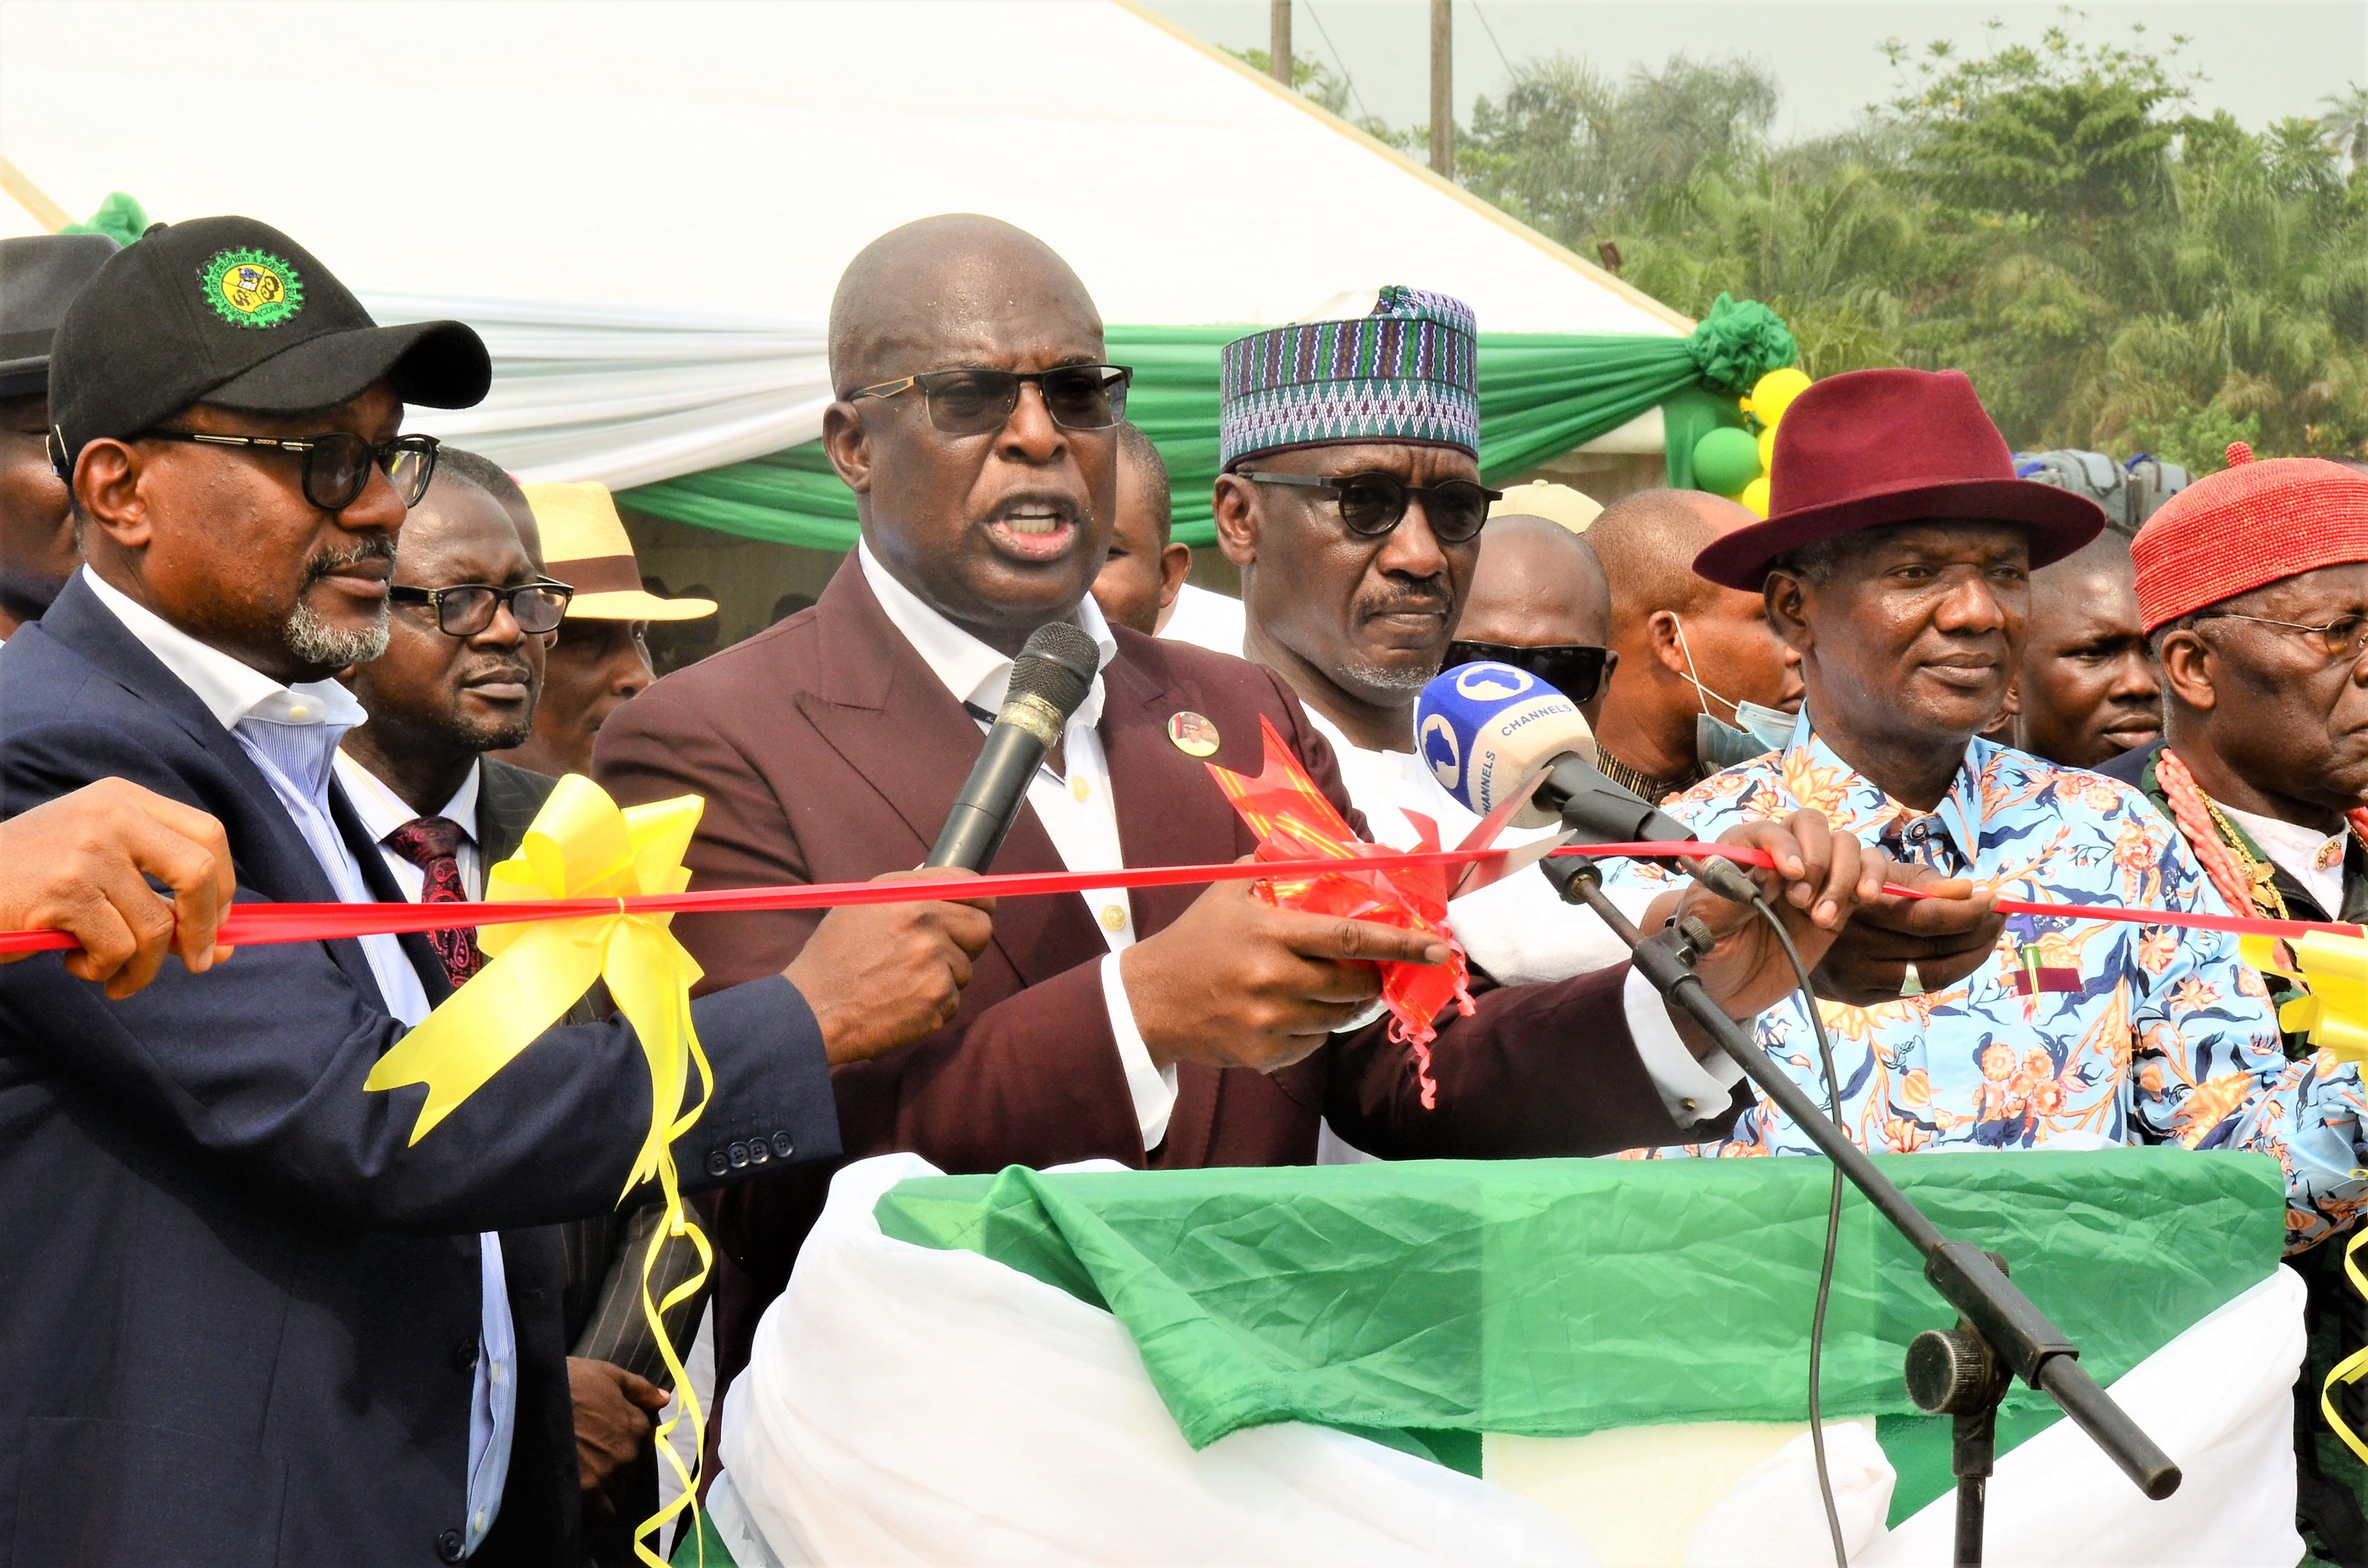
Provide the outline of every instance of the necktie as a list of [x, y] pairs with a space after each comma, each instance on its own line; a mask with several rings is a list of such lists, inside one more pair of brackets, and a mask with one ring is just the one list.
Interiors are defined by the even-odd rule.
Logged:
[[[416, 818], [391, 834], [384, 842], [399, 855], [422, 870], [425, 880], [420, 903], [466, 902], [468, 895], [461, 881], [456, 855], [463, 835], [458, 824], [442, 816]], [[472, 930], [462, 928], [426, 933], [442, 962], [450, 983], [456, 989], [482, 968], [484, 960]]]

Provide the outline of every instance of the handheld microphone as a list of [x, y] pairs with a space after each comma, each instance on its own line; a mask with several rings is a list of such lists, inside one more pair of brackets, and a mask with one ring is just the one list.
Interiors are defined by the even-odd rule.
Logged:
[[1098, 668], [1099, 652], [1093, 639], [1075, 625], [1056, 620], [1033, 631], [1014, 664], [1002, 709], [985, 733], [984, 746], [924, 865], [933, 869], [959, 868], [982, 872], [989, 868], [1025, 798], [1027, 788], [1045, 753], [1058, 742], [1066, 722], [1087, 696]]
[[[1423, 760], [1443, 789], [1475, 813], [1485, 816], [1515, 790], [1530, 788], [1529, 802], [1511, 820], [1516, 826], [1538, 827], [1556, 823], [1601, 842], [1693, 841], [1695, 835], [1682, 824], [1610, 779], [1594, 766], [1597, 746], [1583, 717], [1565, 696], [1514, 665], [1477, 661], [1446, 669], [1424, 687], [1416, 707], [1417, 745]], [[1713, 892], [1747, 905], [1759, 896], [1756, 884], [1736, 865], [1723, 858], [1686, 859], [1681, 868]]]

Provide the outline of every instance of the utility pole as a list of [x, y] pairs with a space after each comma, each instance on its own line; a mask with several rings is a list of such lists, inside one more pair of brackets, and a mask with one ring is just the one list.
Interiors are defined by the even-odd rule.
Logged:
[[1287, 89], [1294, 86], [1294, 58], [1292, 40], [1292, 0], [1269, 0], [1269, 74]]
[[1452, 0], [1430, 0], [1429, 16], [1430, 66], [1429, 166], [1442, 177], [1452, 179], [1454, 172], [1454, 135], [1452, 78]]

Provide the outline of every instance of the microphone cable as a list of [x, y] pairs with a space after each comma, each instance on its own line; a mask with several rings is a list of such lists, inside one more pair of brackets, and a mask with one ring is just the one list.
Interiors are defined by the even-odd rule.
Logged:
[[[1837, 1568], [1848, 1568], [1848, 1554], [1832, 1487], [1823, 1437], [1820, 1389], [1823, 1350], [1832, 1282], [1837, 1261], [1839, 1225], [1843, 1206], [1845, 1179], [1839, 1165], [1834, 1165], [1822, 1259], [1815, 1302], [1808, 1352], [1807, 1408], [1816, 1478]], [[1828, 1098], [1828, 1111], [1839, 1129], [1842, 1124], [1842, 1098], [1834, 1055], [1808, 971], [1782, 920], [1763, 897], [1754, 894], [1751, 907], [1768, 924], [1794, 971], [1797, 988], [1812, 1025]]]

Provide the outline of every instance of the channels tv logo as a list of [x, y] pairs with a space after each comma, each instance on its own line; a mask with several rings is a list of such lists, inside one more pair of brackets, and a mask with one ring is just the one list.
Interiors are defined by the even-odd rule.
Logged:
[[1445, 715], [1433, 714], [1425, 720], [1418, 738], [1422, 756], [1433, 775], [1443, 788], [1452, 793], [1457, 790], [1462, 773], [1461, 745], [1452, 724]]
[[1529, 690], [1533, 683], [1531, 676], [1508, 665], [1479, 663], [1461, 667], [1456, 674], [1455, 687], [1458, 695], [1475, 701], [1497, 701], [1518, 696]]

